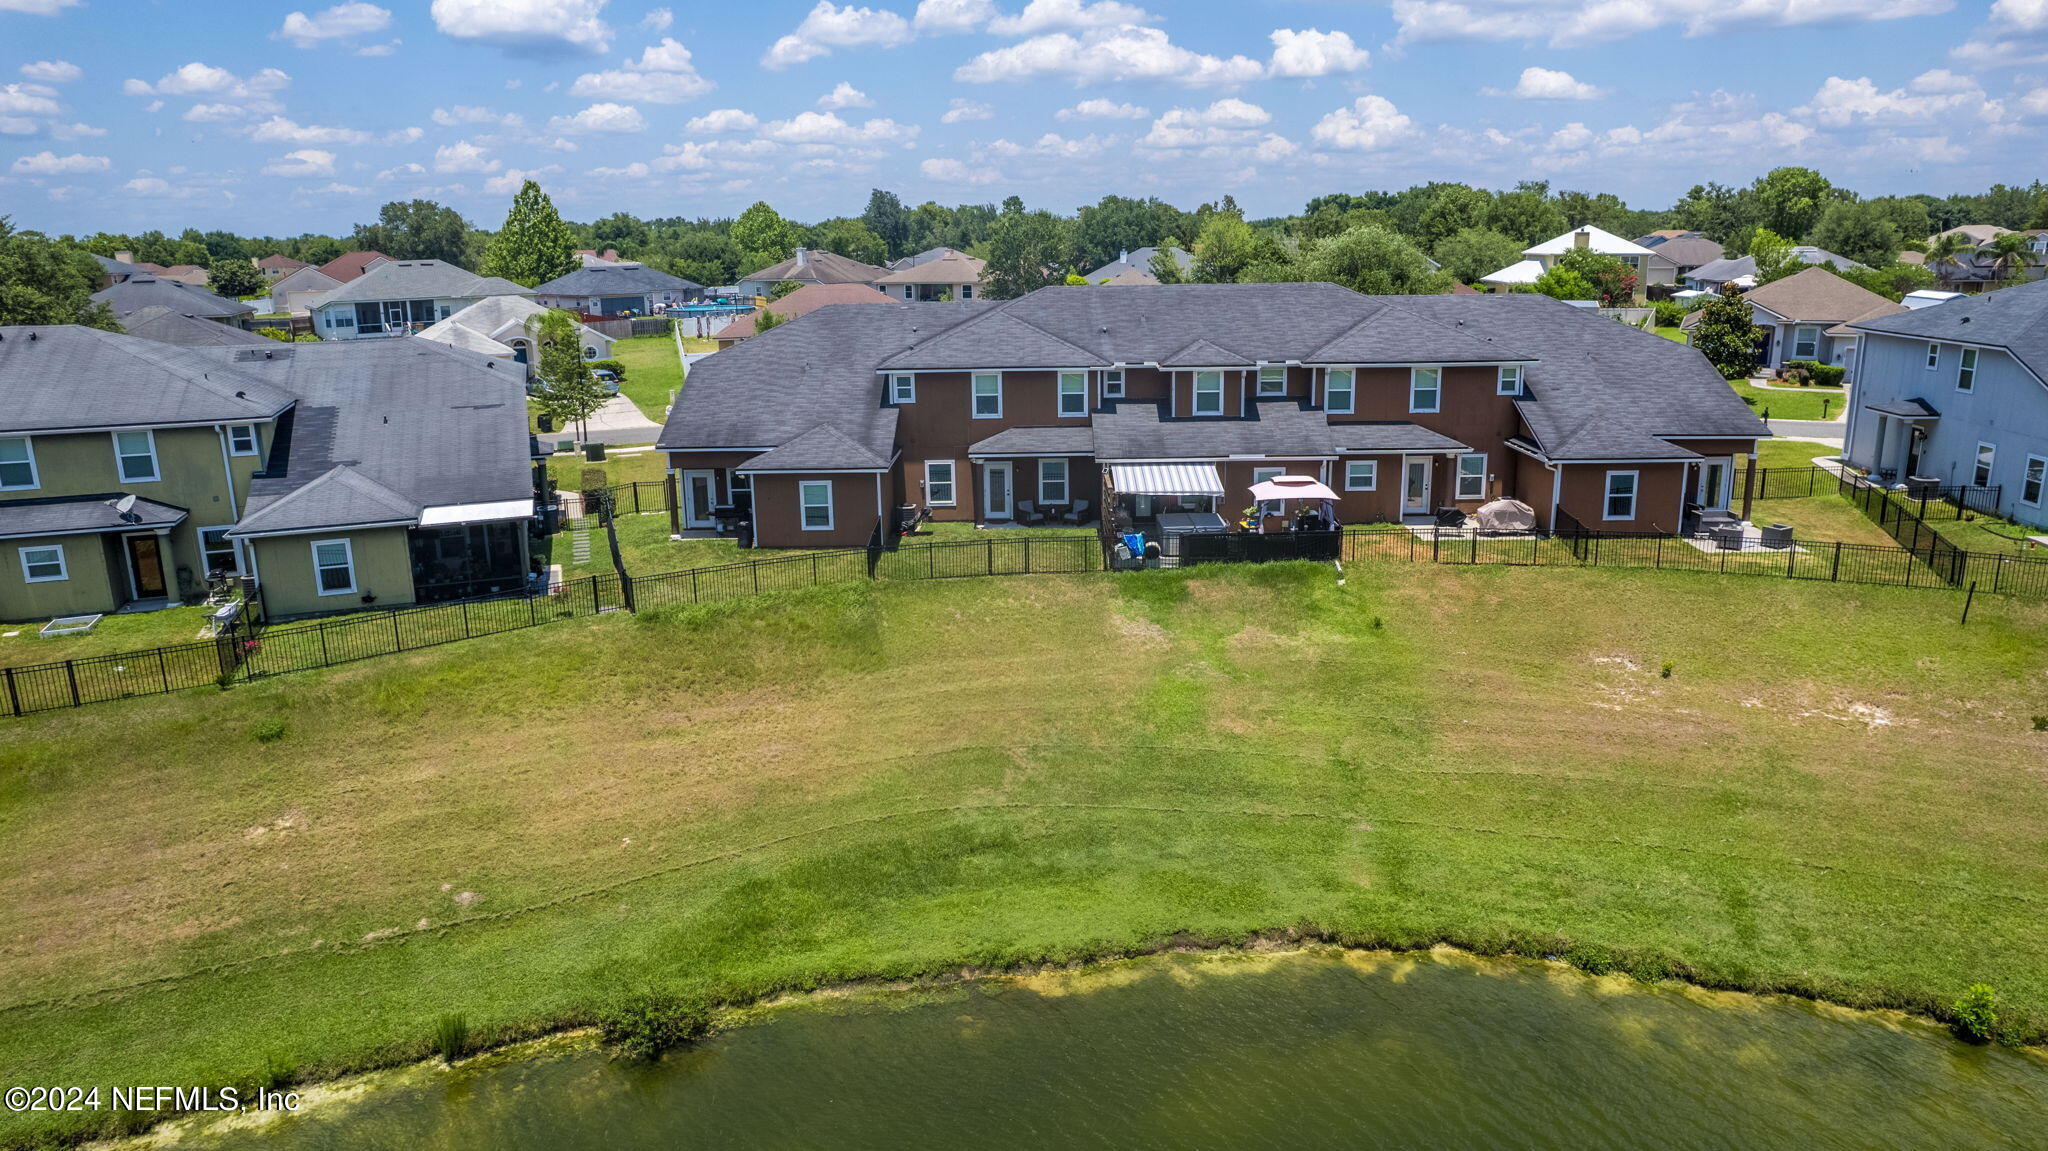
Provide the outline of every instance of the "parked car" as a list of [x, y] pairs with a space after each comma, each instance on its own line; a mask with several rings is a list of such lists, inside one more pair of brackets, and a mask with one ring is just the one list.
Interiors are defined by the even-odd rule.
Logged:
[[615, 372], [609, 369], [593, 369], [591, 375], [597, 382], [604, 394], [610, 396], [619, 394], [619, 377]]

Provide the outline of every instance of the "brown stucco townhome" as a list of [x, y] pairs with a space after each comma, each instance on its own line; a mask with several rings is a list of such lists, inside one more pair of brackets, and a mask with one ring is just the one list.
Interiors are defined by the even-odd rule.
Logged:
[[1368, 297], [1331, 284], [1285, 284], [1048, 287], [1019, 299], [821, 309], [699, 362], [658, 443], [679, 483], [682, 525], [699, 530], [748, 520], [757, 547], [862, 546], [885, 535], [899, 505], [928, 506], [934, 518], [999, 525], [1080, 508], [1084, 521], [1099, 516], [1106, 493], [1138, 521], [1183, 508], [1233, 512], [1251, 503], [1247, 488], [1274, 473], [1315, 475], [1338, 491], [1342, 523], [1415, 521], [1507, 496], [1529, 503], [1542, 527], [1676, 532], [1687, 504], [1745, 510], [1756, 441], [1770, 434], [1696, 350], [1543, 296]]

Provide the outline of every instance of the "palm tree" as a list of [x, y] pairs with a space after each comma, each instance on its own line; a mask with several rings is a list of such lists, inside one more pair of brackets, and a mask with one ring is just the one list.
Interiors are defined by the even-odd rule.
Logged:
[[2036, 237], [2027, 232], [2011, 231], [1995, 237], [1986, 247], [1993, 260], [1994, 266], [2002, 283], [2011, 281], [2017, 272], [2023, 274], [2025, 269], [2037, 262], [2037, 255], [2032, 246]]
[[1944, 278], [1940, 266], [1944, 263], [1959, 267], [1961, 255], [1975, 248], [1966, 234], [1956, 231], [1949, 231], [1934, 237], [1927, 246], [1925, 264], [1938, 278]]

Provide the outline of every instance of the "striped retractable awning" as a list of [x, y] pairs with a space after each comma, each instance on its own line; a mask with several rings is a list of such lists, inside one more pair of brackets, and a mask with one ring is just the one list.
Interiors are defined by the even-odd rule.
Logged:
[[1216, 466], [1209, 464], [1163, 463], [1150, 464], [1111, 465], [1112, 485], [1118, 494], [1162, 496], [1222, 496], [1226, 493]]

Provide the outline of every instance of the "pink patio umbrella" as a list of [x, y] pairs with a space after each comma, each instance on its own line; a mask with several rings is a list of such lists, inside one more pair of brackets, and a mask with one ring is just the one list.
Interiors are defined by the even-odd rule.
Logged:
[[1320, 511], [1325, 522], [1335, 525], [1334, 504], [1338, 494], [1314, 477], [1296, 475], [1282, 475], [1254, 484], [1249, 491], [1254, 499], [1260, 502], [1309, 499], [1323, 501]]

